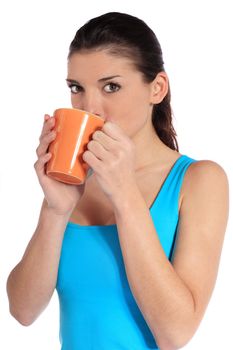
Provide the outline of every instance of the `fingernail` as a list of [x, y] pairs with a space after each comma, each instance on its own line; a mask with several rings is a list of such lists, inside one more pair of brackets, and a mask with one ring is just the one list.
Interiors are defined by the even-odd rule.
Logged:
[[90, 167], [87, 174], [87, 178], [91, 176], [93, 173], [93, 169], [91, 168]]

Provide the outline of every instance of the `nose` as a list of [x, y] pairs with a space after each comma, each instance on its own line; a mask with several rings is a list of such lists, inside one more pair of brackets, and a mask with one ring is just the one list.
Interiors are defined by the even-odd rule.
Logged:
[[88, 112], [104, 118], [104, 113], [102, 101], [100, 96], [98, 96], [98, 93], [94, 92], [85, 92], [81, 95], [83, 96], [79, 96], [77, 103], [73, 103], [78, 106], [75, 108], [79, 108]]

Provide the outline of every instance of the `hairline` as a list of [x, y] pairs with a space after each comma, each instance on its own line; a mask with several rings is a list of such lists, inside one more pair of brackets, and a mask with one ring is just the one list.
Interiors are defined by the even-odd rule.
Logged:
[[[107, 44], [102, 44], [91, 47], [85, 47], [78, 49], [74, 48], [74, 49], [71, 48], [67, 58], [68, 60], [76, 53], [81, 53], [79, 54], [86, 53], [101, 52], [101, 51], [105, 52], [113, 57], [124, 58], [128, 59], [131, 63], [132, 67], [137, 71], [141, 73], [145, 82], [148, 82], [145, 75], [140, 68], [141, 54], [139, 49], [135, 46], [130, 46], [126, 44], [122, 43], [105, 43]], [[135, 56], [135, 52], [136, 50], [136, 54]]]

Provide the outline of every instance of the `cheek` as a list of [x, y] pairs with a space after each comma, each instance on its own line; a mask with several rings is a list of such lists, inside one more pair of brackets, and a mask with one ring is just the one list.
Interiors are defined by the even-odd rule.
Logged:
[[76, 96], [71, 94], [71, 102], [72, 108], [80, 108], [79, 104], [77, 102], [77, 98], [74, 97]]
[[151, 114], [151, 108], [148, 102], [144, 99], [140, 97], [135, 97], [129, 99], [117, 106], [114, 110], [114, 114], [112, 114], [112, 121], [122, 128], [122, 129], [130, 138], [134, 135], [148, 122], [148, 118], [150, 118]]
[[149, 111], [142, 108], [140, 110], [138, 107], [138, 109], [134, 107], [134, 108], [125, 109], [115, 117], [112, 121], [116, 123], [126, 134], [127, 136], [132, 137], [140, 130], [143, 128], [148, 121], [149, 113]]

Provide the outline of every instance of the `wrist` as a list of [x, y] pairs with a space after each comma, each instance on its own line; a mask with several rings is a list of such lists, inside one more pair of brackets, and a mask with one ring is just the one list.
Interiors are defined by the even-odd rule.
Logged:
[[112, 200], [114, 212], [116, 216], [118, 216], [127, 213], [132, 207], [132, 205], [142, 199], [144, 200], [140, 191], [136, 183], [134, 184], [128, 185], [126, 190], [121, 190]]
[[59, 212], [48, 206], [48, 204], [46, 200], [44, 199], [41, 210], [40, 217], [41, 218], [46, 220], [47, 218], [52, 221], [61, 222], [67, 222], [69, 219], [72, 213], [72, 210], [65, 213]]

